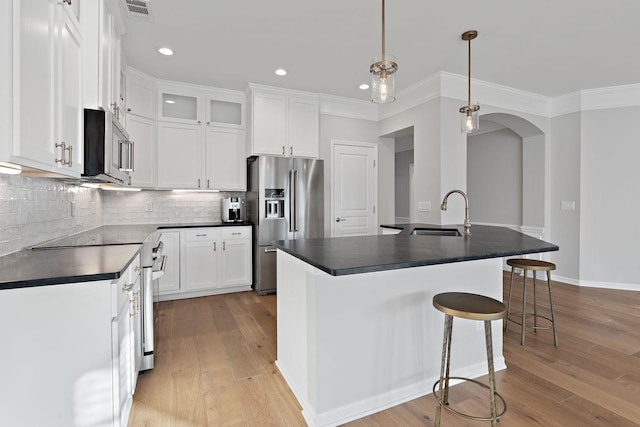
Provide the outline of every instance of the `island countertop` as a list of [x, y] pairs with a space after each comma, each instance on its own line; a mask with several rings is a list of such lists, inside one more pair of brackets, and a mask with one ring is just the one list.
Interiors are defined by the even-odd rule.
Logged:
[[428, 235], [410, 235], [415, 228], [446, 229], [456, 228], [462, 235], [463, 230], [461, 225], [400, 224], [383, 226], [384, 227], [402, 230], [399, 234], [292, 240], [273, 242], [276, 247], [309, 264], [331, 275], [337, 276], [467, 261], [520, 255], [559, 250], [558, 246], [526, 235], [505, 227], [475, 225], [471, 226], [471, 236], [463, 237]]

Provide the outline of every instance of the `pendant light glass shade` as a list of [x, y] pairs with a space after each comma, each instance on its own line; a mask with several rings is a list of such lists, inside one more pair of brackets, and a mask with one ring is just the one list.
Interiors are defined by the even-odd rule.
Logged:
[[472, 104], [471, 101], [471, 41], [477, 37], [477, 31], [471, 30], [462, 34], [461, 38], [468, 42], [468, 64], [467, 105], [460, 107], [459, 111], [461, 115], [461, 133], [470, 133], [479, 130], [479, 116], [478, 111], [480, 107], [478, 103]]
[[393, 102], [395, 99], [395, 72], [397, 69], [397, 65], [395, 62], [395, 57], [392, 55], [387, 55], [383, 58], [377, 57], [373, 59], [373, 63], [370, 68], [371, 76], [372, 102], [379, 103]]
[[382, 55], [373, 59], [373, 62], [370, 67], [371, 79], [372, 77], [371, 85], [372, 93], [371, 98], [373, 103], [382, 103], [393, 102], [395, 99], [395, 73], [398, 67], [394, 56], [385, 53], [385, 1], [382, 0]]
[[459, 109], [461, 121], [461, 132], [466, 133], [470, 133], [475, 131], [479, 129], [479, 116], [478, 111], [481, 107], [477, 104], [471, 104], [460, 107]]

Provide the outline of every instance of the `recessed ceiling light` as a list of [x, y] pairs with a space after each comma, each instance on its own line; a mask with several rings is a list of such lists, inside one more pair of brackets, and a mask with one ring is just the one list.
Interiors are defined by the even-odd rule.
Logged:
[[368, 84], [364, 83], [359, 85], [359, 89], [364, 90], [370, 89], [369, 88], [370, 86]]
[[173, 51], [169, 48], [165, 47], [163, 47], [158, 49], [158, 52], [164, 55], [169, 56], [173, 55]]
[[277, 69], [275, 72], [276, 75], [281, 76], [285, 76], [287, 73], [287, 71], [283, 69]]
[[170, 104], [175, 104], [175, 101], [170, 99], [167, 99], [165, 102], [165, 103]]

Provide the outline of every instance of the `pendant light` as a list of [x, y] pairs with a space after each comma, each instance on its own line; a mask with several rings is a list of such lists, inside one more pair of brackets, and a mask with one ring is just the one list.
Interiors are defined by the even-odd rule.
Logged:
[[373, 58], [373, 63], [370, 67], [370, 71], [372, 79], [372, 102], [377, 103], [382, 103], [393, 102], [395, 99], [395, 73], [397, 70], [397, 64], [393, 55], [387, 55], [385, 51], [385, 1], [382, 0], [382, 56]]
[[459, 111], [461, 114], [461, 133], [470, 133], [479, 129], [479, 120], [478, 111], [481, 107], [477, 104], [471, 104], [471, 41], [477, 37], [477, 31], [473, 30], [464, 32], [461, 36], [462, 40], [468, 41], [468, 68], [467, 105], [461, 107]]

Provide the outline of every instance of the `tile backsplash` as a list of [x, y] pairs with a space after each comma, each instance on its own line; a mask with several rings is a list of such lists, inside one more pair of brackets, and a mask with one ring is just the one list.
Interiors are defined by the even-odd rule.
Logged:
[[103, 220], [105, 225], [118, 224], [154, 224], [179, 223], [221, 222], [221, 200], [226, 197], [235, 196], [245, 198], [245, 192], [222, 192], [218, 193], [204, 192], [147, 191], [134, 192], [114, 191], [103, 191]]
[[58, 179], [0, 175], [0, 256], [53, 239], [63, 237], [103, 225], [122, 224], [141, 224], [219, 222], [221, 218], [221, 199], [232, 196], [245, 197], [245, 192], [229, 192], [211, 193], [159, 191], [128, 192], [124, 191], [107, 191], [82, 187]]
[[45, 241], [72, 234], [102, 225], [102, 198], [99, 190], [76, 186], [61, 180], [20, 176], [0, 175], [0, 255], [4, 255]]

